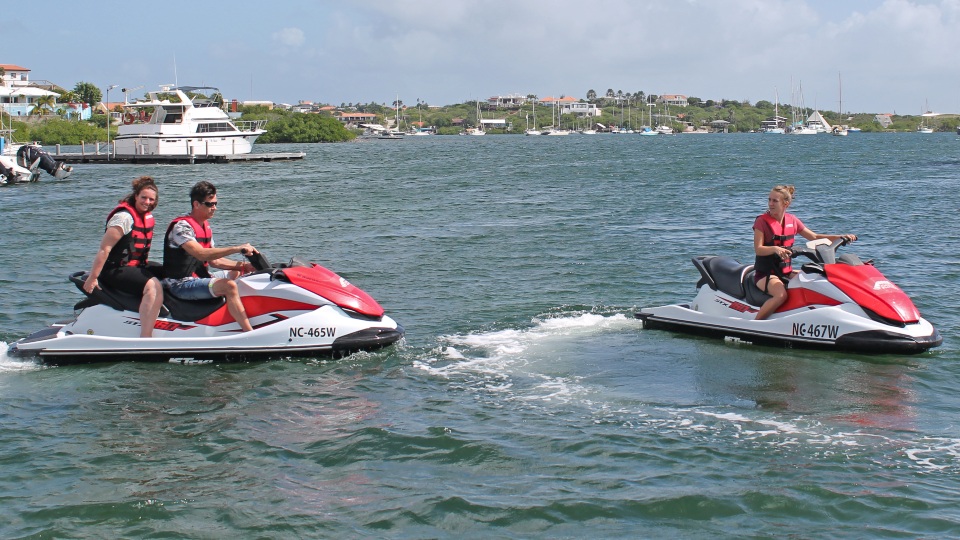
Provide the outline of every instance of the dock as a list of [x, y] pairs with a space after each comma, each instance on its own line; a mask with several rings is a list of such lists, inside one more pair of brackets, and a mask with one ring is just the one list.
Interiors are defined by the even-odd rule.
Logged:
[[256, 153], [224, 155], [119, 155], [94, 152], [96, 153], [53, 153], [49, 156], [59, 162], [74, 164], [82, 163], [111, 164], [181, 164], [214, 163], [261, 162], [284, 161], [304, 159], [306, 154], [302, 152]]

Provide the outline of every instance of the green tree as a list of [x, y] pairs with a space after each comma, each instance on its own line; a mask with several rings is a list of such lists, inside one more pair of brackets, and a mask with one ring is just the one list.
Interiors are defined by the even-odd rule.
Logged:
[[37, 140], [46, 145], [62, 144], [67, 145], [78, 145], [83, 141], [88, 142], [102, 140], [104, 136], [103, 129], [86, 122], [75, 122], [56, 118], [43, 122], [30, 130], [27, 140]]
[[36, 99], [34, 108], [30, 112], [31, 115], [42, 115], [49, 111], [52, 111], [55, 105], [55, 100], [54, 96], [42, 96]]
[[86, 103], [90, 105], [94, 105], [102, 100], [102, 93], [94, 84], [87, 82], [78, 82], [74, 87], [73, 92], [82, 103]]
[[281, 111], [260, 112], [249, 114], [245, 111], [242, 119], [268, 119], [265, 128], [268, 132], [258, 138], [258, 142], [267, 143], [283, 143], [287, 142], [298, 143], [341, 142], [354, 139], [356, 135], [348, 130], [336, 119], [327, 115], [296, 113]]

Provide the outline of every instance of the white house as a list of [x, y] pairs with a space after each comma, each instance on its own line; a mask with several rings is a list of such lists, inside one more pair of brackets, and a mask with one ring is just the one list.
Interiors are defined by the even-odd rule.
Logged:
[[504, 96], [493, 96], [488, 98], [487, 101], [488, 105], [493, 107], [500, 108], [500, 107], [513, 108], [519, 107], [525, 104], [528, 100], [525, 95], [515, 94], [511, 94]]
[[683, 95], [666, 94], [659, 96], [659, 102], [672, 106], [687, 107], [688, 103], [687, 96]]
[[572, 102], [568, 103], [561, 103], [560, 108], [561, 114], [574, 114], [583, 117], [599, 117], [602, 111], [595, 104], [584, 102]]
[[539, 100], [543, 106], [558, 107], [560, 114], [574, 114], [583, 117], [600, 117], [602, 110], [594, 104], [583, 102], [573, 97], [569, 96], [556, 97], [550, 96]]
[[3, 68], [4, 72], [3, 76], [0, 79], [0, 86], [25, 86], [29, 85], [29, 69], [20, 66], [9, 64], [0, 64], [0, 68]]
[[[12, 116], [27, 116], [32, 112], [40, 98], [52, 96], [56, 99], [60, 94], [31, 85], [29, 78], [29, 69], [9, 64], [0, 64], [4, 71], [3, 75], [0, 79], [0, 109]], [[56, 110], [56, 104], [53, 109]]]

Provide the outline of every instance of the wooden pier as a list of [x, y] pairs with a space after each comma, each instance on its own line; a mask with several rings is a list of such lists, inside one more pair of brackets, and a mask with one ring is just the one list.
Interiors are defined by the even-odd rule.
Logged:
[[112, 164], [180, 164], [213, 163], [262, 162], [297, 160], [304, 159], [306, 154], [302, 152], [283, 152], [279, 153], [258, 153], [223, 155], [120, 155], [102, 153], [61, 153], [49, 154], [55, 161], [73, 164], [81, 163]]

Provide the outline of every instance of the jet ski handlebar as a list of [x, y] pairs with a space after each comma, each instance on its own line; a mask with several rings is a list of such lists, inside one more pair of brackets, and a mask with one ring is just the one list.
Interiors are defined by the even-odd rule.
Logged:
[[804, 256], [816, 263], [831, 264], [837, 261], [837, 251], [839, 247], [849, 244], [850, 240], [845, 236], [831, 242], [826, 239], [821, 239], [807, 242], [804, 244], [791, 246], [791, 257]]
[[246, 249], [242, 249], [241, 252], [247, 259], [255, 269], [256, 271], [269, 270], [271, 265], [264, 255], [260, 252], [253, 253]]

